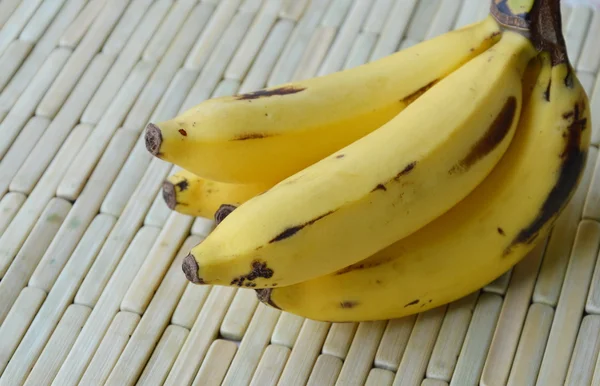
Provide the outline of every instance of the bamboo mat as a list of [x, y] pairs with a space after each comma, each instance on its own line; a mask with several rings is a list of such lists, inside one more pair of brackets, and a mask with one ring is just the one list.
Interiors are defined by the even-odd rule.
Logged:
[[141, 136], [147, 121], [165, 120], [211, 96], [228, 95], [349, 68], [482, 18], [487, 12], [487, 0], [0, 0], [0, 250], [0, 385], [240, 385], [423, 385], [600, 385], [600, 264], [595, 265], [600, 245], [600, 158], [596, 147], [600, 142], [600, 13], [583, 7], [564, 8], [564, 26], [571, 58], [594, 106], [593, 145], [582, 183], [548, 240], [515, 268], [481, 290], [447, 306], [402, 319], [355, 324], [314, 322], [259, 305], [253, 292], [245, 289], [188, 285], [180, 268], [185, 253], [211, 230], [211, 221], [170, 213], [159, 194], [161, 183], [174, 166], [149, 156]]

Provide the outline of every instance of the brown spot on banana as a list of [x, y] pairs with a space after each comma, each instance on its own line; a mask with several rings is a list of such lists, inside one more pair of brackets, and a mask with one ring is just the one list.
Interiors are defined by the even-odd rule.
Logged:
[[179, 129], [178, 132], [183, 136], [187, 136], [187, 134], [186, 130], [182, 129]]
[[234, 141], [239, 141], [256, 139], [260, 139], [270, 137], [271, 135], [260, 133], [246, 133], [248, 134], [243, 134], [238, 136], [231, 140]]
[[551, 89], [552, 79], [550, 79], [547, 86], [546, 90], [544, 92], [544, 99], [549, 102], [550, 100], [551, 95], [550, 94]]
[[410, 302], [405, 305], [404, 308], [418, 304], [420, 300], [418, 299], [415, 300]]
[[264, 289], [259, 289], [255, 290], [258, 300], [264, 304], [268, 305], [274, 308], [281, 310], [281, 308], [274, 303], [271, 298], [272, 289], [268, 288]]
[[355, 301], [344, 301], [340, 303], [340, 307], [343, 309], [350, 309], [356, 307], [359, 303]]
[[335, 272], [334, 275], [340, 275], [348, 273], [353, 271], [373, 268], [379, 266], [392, 260], [392, 257], [387, 257], [371, 262], [367, 261], [351, 265], [341, 269]]
[[400, 102], [404, 103], [407, 105], [411, 104], [413, 102], [421, 96], [436, 84], [440, 80], [436, 79], [424, 86], [419, 89], [401, 100]]
[[303, 91], [307, 88], [302, 87], [298, 87], [293, 85], [279, 87], [271, 89], [265, 89], [243, 94], [237, 96], [236, 99], [239, 100], [251, 100], [268, 97], [275, 96], [282, 96], [286, 95], [295, 94]]
[[288, 238], [292, 236], [307, 226], [311, 225], [322, 219], [335, 212], [335, 210], [326, 213], [320, 216], [301, 225], [289, 227], [269, 241], [269, 243], [277, 242]]
[[246, 280], [250, 282], [254, 281], [257, 278], [265, 278], [267, 279], [272, 277], [274, 273], [273, 269], [268, 268], [266, 262], [262, 262], [255, 259], [251, 264], [251, 269], [250, 273], [234, 278], [229, 285], [241, 287], [245, 285], [248, 287], [255, 287], [256, 285], [254, 282], [253, 285], [247, 285]]
[[506, 236], [506, 235], [503, 229], [499, 227], [498, 226], [497, 230], [500, 235], [505, 236]]
[[184, 259], [182, 265], [182, 269], [184, 273], [186, 278], [191, 282], [195, 284], [206, 284], [203, 279], [199, 277], [198, 273], [199, 267], [193, 255], [190, 252]]
[[153, 155], [159, 157], [160, 155], [160, 148], [162, 144], [162, 136], [161, 131], [159, 127], [151, 123], [149, 123], [146, 127], [145, 140], [145, 144], [148, 151]]
[[387, 189], [384, 184], [379, 184], [371, 191], [374, 192], [378, 190], [387, 191]]
[[346, 156], [344, 154], [340, 154], [338, 155], [334, 158], [339, 159], [344, 158]]
[[187, 179], [183, 179], [183, 180], [179, 182], [176, 184], [175, 185], [179, 190], [181, 192], [185, 191], [189, 187], [189, 183]]
[[467, 171], [473, 165], [492, 151], [501, 143], [508, 133], [516, 116], [517, 106], [517, 102], [516, 97], [512, 96], [508, 98], [503, 107], [483, 136], [477, 141], [466, 156], [450, 169], [450, 174]]
[[414, 161], [410, 163], [405, 167], [405, 168], [398, 173], [394, 179], [397, 181], [403, 176], [407, 175], [408, 174], [416, 167], [417, 163], [418, 162]]

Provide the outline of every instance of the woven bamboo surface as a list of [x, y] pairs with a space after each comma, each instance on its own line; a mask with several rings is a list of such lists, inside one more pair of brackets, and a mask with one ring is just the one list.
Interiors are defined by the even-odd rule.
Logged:
[[211, 96], [233, 94], [352, 67], [481, 18], [487, 13], [487, 0], [0, 0], [0, 289], [0, 385], [220, 385], [428, 385], [600, 385], [600, 264], [596, 264], [600, 241], [600, 108], [600, 13], [583, 7], [564, 8], [564, 24], [570, 56], [593, 103], [593, 145], [583, 181], [549, 238], [546, 249], [540, 247], [509, 272], [481, 290], [447, 306], [402, 319], [355, 324], [314, 322], [259, 305], [253, 292], [245, 289], [197, 286], [187, 283], [180, 268], [183, 256], [210, 231], [211, 221], [170, 212], [159, 194], [161, 183], [174, 167], [149, 155], [141, 137], [146, 122], [167, 119]]

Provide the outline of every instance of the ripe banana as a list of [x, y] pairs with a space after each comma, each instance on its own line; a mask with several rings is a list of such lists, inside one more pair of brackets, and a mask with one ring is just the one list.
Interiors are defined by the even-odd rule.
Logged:
[[522, 98], [522, 77], [527, 64], [537, 53], [528, 39], [514, 32], [504, 32], [499, 42], [436, 84], [397, 116], [377, 130], [276, 185], [267, 192], [248, 201], [235, 210], [200, 244], [193, 249], [184, 264], [187, 277], [194, 282], [262, 288], [289, 285], [324, 275], [362, 260], [422, 227], [454, 206], [480, 184], [502, 157], [510, 143], [520, 114]]
[[432, 85], [495, 43], [500, 30], [494, 19], [490, 17], [480, 22], [445, 34], [373, 62], [347, 70], [250, 93], [207, 100], [168, 121], [148, 125], [146, 131], [146, 146], [152, 154], [207, 179], [231, 183], [252, 183], [263, 182], [275, 184], [373, 131], [394, 117]]
[[[414, 234], [377, 253], [368, 259], [328, 275], [288, 287], [258, 290], [258, 296], [265, 303], [308, 318], [338, 322], [396, 318], [430, 309], [448, 303], [476, 290], [496, 278], [520, 260], [546, 237], [556, 218], [566, 205], [579, 182], [586, 161], [591, 129], [589, 101], [569, 62], [552, 65], [549, 55], [543, 53], [529, 68], [542, 67], [526, 100], [515, 137], [504, 157], [485, 181], [471, 194], [451, 210]], [[528, 70], [532, 75], [539, 71]]]
[[220, 207], [224, 205], [229, 205], [236, 207], [251, 198], [262, 193], [272, 186], [265, 184], [231, 184], [208, 180], [197, 176], [186, 170], [181, 170], [176, 173], [168, 177], [164, 183], [162, 189], [163, 197], [169, 208], [183, 214], [208, 218], [213, 218]]

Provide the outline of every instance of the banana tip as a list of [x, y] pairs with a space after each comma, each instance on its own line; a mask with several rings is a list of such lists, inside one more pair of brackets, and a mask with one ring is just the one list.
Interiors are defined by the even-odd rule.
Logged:
[[157, 156], [159, 155], [162, 142], [162, 136], [160, 128], [153, 123], [149, 123], [146, 128], [145, 139], [145, 144], [147, 149], [152, 155]]
[[166, 182], [163, 182], [162, 192], [163, 198], [168, 207], [172, 210], [174, 210], [176, 206], [177, 203], [176, 198], [175, 186], [170, 182], [168, 181], [164, 181]]
[[187, 279], [191, 282], [197, 284], [206, 284], [198, 275], [199, 267], [193, 255], [190, 252], [184, 259], [182, 265], [182, 269]]
[[214, 218], [216, 226], [217, 225], [221, 223], [225, 218], [237, 208], [235, 205], [227, 204], [222, 204], [215, 213]]
[[272, 300], [271, 298], [272, 288], [263, 288], [261, 289], [257, 289], [255, 290], [257, 297], [259, 301], [272, 307], [278, 309], [280, 309]]

